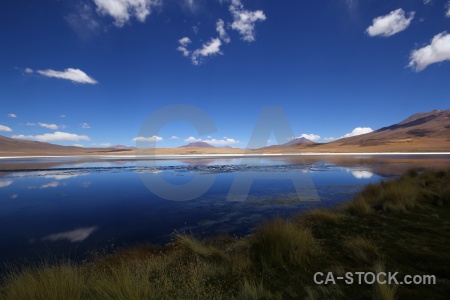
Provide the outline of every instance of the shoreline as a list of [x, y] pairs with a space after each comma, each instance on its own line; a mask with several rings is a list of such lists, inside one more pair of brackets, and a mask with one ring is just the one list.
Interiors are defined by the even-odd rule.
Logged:
[[392, 156], [439, 156], [443, 156], [450, 155], [450, 152], [350, 152], [346, 153], [342, 152], [307, 152], [305, 153], [266, 153], [244, 154], [171, 154], [163, 155], [165, 154], [149, 155], [50, 155], [28, 156], [1, 156], [0, 161], [14, 160], [19, 159], [34, 159], [49, 158], [62, 159], [60, 158], [69, 159], [102, 159], [100, 160], [108, 159], [115, 160], [119, 159], [136, 160], [144, 160], [152, 159], [159, 160], [182, 159], [190, 158], [194, 159], [213, 158], [240, 158], [253, 157], [257, 158], [268, 157], [278, 157], [313, 156]]

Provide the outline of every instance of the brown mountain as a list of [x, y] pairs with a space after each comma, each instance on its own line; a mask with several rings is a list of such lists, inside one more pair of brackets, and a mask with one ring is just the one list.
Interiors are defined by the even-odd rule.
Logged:
[[29, 156], [52, 155], [79, 155], [102, 154], [108, 153], [116, 150], [117, 149], [97, 148], [85, 148], [73, 146], [64, 146], [41, 142], [24, 140], [8, 138], [9, 137], [0, 136], [0, 156]]
[[130, 150], [137, 149], [136, 147], [132, 146], [128, 146], [121, 144], [117, 144], [119, 145], [116, 145], [108, 147], [109, 149], [124, 150]]
[[396, 124], [390, 126], [384, 127], [370, 133], [352, 137], [344, 138], [326, 144], [322, 144], [315, 147], [318, 151], [338, 150], [344, 152], [350, 152], [350, 150], [357, 152], [368, 152], [372, 151], [379, 152], [392, 152], [396, 151], [405, 152], [435, 151], [439, 152], [446, 151], [450, 151], [450, 109], [445, 110], [436, 110], [426, 113], [417, 113]]
[[215, 147], [205, 142], [195, 142], [185, 145], [178, 147], [180, 148], [215, 148]]

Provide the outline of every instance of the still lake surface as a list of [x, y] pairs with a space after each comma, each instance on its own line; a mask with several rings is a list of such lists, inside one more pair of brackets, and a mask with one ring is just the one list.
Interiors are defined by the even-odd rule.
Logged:
[[[17, 262], [52, 256], [69, 256], [76, 261], [89, 251], [146, 242], [164, 244], [171, 241], [174, 231], [192, 233], [199, 237], [214, 236], [224, 234], [239, 236], [250, 234], [253, 228], [266, 219], [277, 216], [285, 216], [315, 208], [334, 206], [350, 199], [368, 183], [375, 183], [392, 176], [396, 176], [412, 166], [437, 168], [450, 166], [450, 155], [434, 156], [377, 157], [365, 156], [343, 157], [282, 157], [260, 158], [227, 158], [147, 161], [125, 160], [111, 160], [91, 161], [79, 158], [61, 159], [9, 159], [0, 161], [0, 262]], [[171, 190], [182, 196], [192, 192], [192, 187], [185, 186], [195, 179], [201, 184], [197, 188], [200, 194], [189, 200], [174, 199], [168, 200], [158, 190], [160, 179], [169, 184]], [[232, 186], [242, 184], [248, 178], [255, 178], [247, 195], [229, 193]]]

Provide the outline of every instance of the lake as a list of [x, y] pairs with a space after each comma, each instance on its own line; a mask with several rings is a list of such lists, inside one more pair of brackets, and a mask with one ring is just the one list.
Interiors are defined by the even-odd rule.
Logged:
[[102, 250], [148, 242], [162, 244], [170, 242], [174, 232], [189, 233], [202, 237], [222, 235], [243, 236], [250, 234], [253, 228], [264, 220], [277, 216], [285, 216], [318, 207], [330, 207], [349, 200], [368, 183], [376, 183], [384, 179], [397, 176], [412, 167], [442, 168], [450, 166], [450, 155], [428, 156], [359, 156], [334, 157], [329, 156], [307, 157], [302, 156], [290, 157], [236, 158], [197, 158], [153, 160], [72, 158], [4, 159], [0, 160], [0, 262], [15, 262], [53, 256], [68, 256], [76, 260], [91, 250]]

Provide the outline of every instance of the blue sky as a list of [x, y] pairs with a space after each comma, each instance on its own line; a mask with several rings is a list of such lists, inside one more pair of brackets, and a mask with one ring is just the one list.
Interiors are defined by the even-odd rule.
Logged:
[[188, 104], [203, 109], [214, 121], [218, 131], [200, 137], [192, 125], [182, 122], [171, 122], [155, 137], [158, 147], [173, 147], [186, 144], [186, 140], [207, 140], [216, 145], [246, 147], [262, 106], [282, 106], [296, 136], [304, 136], [323, 142], [349, 134], [362, 133], [395, 123], [415, 113], [449, 108], [450, 83], [450, 5], [449, 1], [427, 0], [328, 0], [319, 1], [257, 0], [41, 0], [17, 0], [0, 2], [0, 134], [8, 137], [49, 142], [62, 145], [105, 146], [117, 144], [134, 145], [142, 124], [151, 113], [167, 105]]

